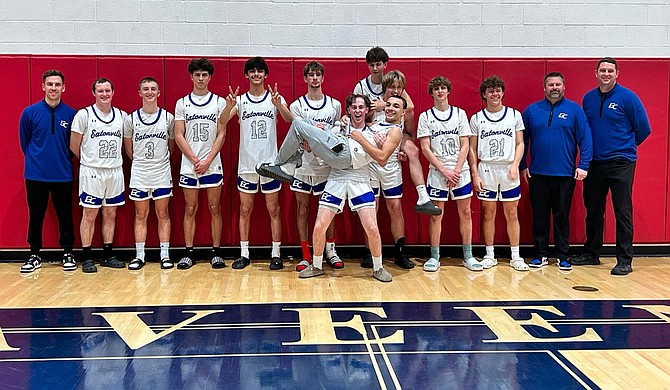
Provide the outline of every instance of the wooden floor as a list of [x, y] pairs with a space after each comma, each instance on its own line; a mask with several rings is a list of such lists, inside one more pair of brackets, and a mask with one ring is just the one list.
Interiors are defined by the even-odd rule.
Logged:
[[[560, 271], [553, 263], [544, 268], [527, 272], [515, 272], [503, 258], [497, 267], [481, 272], [470, 272], [460, 265], [460, 259], [441, 259], [441, 269], [435, 273], [422, 272], [420, 259], [415, 259], [419, 266], [409, 271], [399, 269], [390, 261], [385, 261], [385, 267], [393, 276], [392, 283], [380, 283], [371, 277], [371, 270], [360, 268], [358, 260], [345, 259], [345, 268], [341, 270], [330, 269], [325, 265], [326, 276], [303, 280], [298, 278], [293, 264], [286, 262], [284, 270], [270, 271], [266, 262], [255, 261], [244, 270], [235, 270], [230, 267], [215, 271], [206, 263], [199, 263], [189, 270], [161, 270], [157, 263], [150, 263], [139, 271], [122, 270], [99, 267], [96, 274], [83, 274], [80, 269], [72, 273], [65, 273], [58, 264], [46, 264], [33, 274], [23, 275], [19, 273], [20, 263], [0, 263], [0, 306], [9, 308], [141, 305], [165, 305], [243, 303], [330, 302], [478, 301], [507, 300], [632, 299], [670, 299], [670, 258], [651, 257], [634, 259], [634, 272], [625, 277], [610, 276], [610, 270], [615, 263], [614, 258], [603, 258], [600, 266], [575, 267], [571, 272]], [[574, 285], [596, 287], [598, 292], [584, 292], [573, 289]]]
[[[96, 274], [65, 273], [59, 264], [46, 264], [38, 271], [25, 275], [19, 273], [20, 263], [0, 263], [0, 337], [0, 375], [17, 375], [22, 371], [5, 365], [21, 362], [10, 353], [19, 349], [13, 336], [32, 328], [6, 324], [12, 309], [105, 308], [133, 307], [182, 306], [285, 304], [301, 307], [384, 305], [404, 304], [400, 316], [387, 315], [392, 324], [402, 330], [405, 321], [405, 344], [412, 344], [418, 351], [394, 350], [389, 346], [370, 352], [375, 374], [374, 388], [487, 388], [486, 382], [471, 383], [462, 378], [448, 387], [427, 383], [421, 386], [405, 367], [430, 367], [431, 359], [441, 353], [446, 360], [450, 353], [468, 353], [460, 345], [454, 352], [445, 340], [464, 333], [433, 333], [435, 343], [445, 342], [438, 351], [428, 351], [430, 343], [418, 348], [424, 330], [413, 331], [439, 322], [441, 326], [487, 325], [486, 333], [466, 332], [473, 338], [470, 365], [487, 352], [497, 352], [500, 357], [483, 364], [506, 373], [504, 353], [515, 353], [512, 378], [495, 378], [495, 388], [590, 388], [653, 389], [670, 388], [670, 258], [635, 258], [633, 273], [625, 277], [610, 276], [614, 258], [603, 258], [600, 266], [575, 267], [573, 271], [561, 271], [554, 265], [527, 272], [514, 271], [503, 258], [495, 268], [476, 273], [466, 270], [457, 259], [442, 259], [442, 266], [437, 273], [425, 273], [418, 258], [415, 270], [401, 270], [390, 261], [383, 263], [393, 276], [392, 283], [381, 283], [371, 277], [371, 270], [360, 268], [358, 260], [345, 259], [345, 269], [336, 271], [327, 267], [325, 276], [301, 280], [289, 262], [282, 271], [269, 271], [267, 262], [254, 262], [244, 270], [223, 269], [214, 271], [207, 263], [199, 263], [189, 270], [160, 270], [158, 263], [150, 263], [139, 272], [99, 267]], [[262, 378], [257, 386], [253, 382], [225, 383], [228, 388], [369, 388], [350, 376], [346, 386], [336, 386], [331, 382], [297, 382], [295, 375], [290, 383], [275, 371], [275, 379]], [[533, 364], [520, 368], [527, 357], [539, 353], [566, 373], [567, 381], [528, 382], [530, 375], [542, 375]], [[506, 306], [513, 310], [526, 307], [540, 310], [540, 317], [498, 318], [492, 306]], [[562, 334], [572, 341], [539, 345], [550, 333]], [[413, 306], [421, 318], [423, 307], [431, 307], [431, 321], [411, 319]], [[217, 388], [225, 382], [211, 382], [209, 387], [183, 383], [176, 388]], [[335, 337], [333, 327], [324, 326], [333, 332], [316, 335], [314, 339]], [[83, 379], [71, 388], [96, 388]], [[486, 349], [503, 340], [509, 343], [495, 351]], [[166, 326], [148, 333], [146, 345]], [[539, 331], [524, 332], [521, 325], [536, 325]], [[459, 317], [463, 307], [472, 309], [471, 316]], [[590, 327], [593, 345], [576, 337], [588, 337]], [[304, 340], [310, 329], [304, 329], [300, 319], [300, 331]], [[421, 362], [411, 361], [410, 356], [423, 356]], [[341, 359], [352, 352], [337, 352]], [[279, 320], [273, 317], [272, 324], [278, 326]], [[138, 387], [137, 383], [120, 388]]]

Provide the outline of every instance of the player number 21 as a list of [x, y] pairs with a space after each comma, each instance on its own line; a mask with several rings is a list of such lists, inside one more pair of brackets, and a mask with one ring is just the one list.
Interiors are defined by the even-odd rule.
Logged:
[[501, 139], [497, 140], [495, 139], [491, 139], [490, 141], [489, 139], [490, 152], [490, 156], [493, 157], [500, 156], [498, 157], [503, 157], [504, 155], [504, 147], [505, 139]]

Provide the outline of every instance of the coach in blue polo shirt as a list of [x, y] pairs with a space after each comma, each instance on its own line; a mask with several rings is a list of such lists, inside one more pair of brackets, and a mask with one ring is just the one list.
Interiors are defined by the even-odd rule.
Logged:
[[[564, 270], [572, 269], [568, 260], [569, 250], [569, 216], [576, 180], [583, 180], [587, 175], [592, 154], [592, 141], [591, 134], [584, 111], [578, 104], [564, 97], [565, 88], [563, 75], [558, 72], [551, 72], [544, 77], [544, 87], [545, 99], [529, 105], [523, 113], [525, 150], [520, 168], [522, 176], [528, 181], [531, 205], [533, 210], [533, 223], [532, 228], [535, 253], [535, 258], [529, 263], [530, 267], [540, 268], [548, 264], [549, 248], [550, 217], [553, 213], [555, 253], [558, 267]], [[530, 154], [530, 167], [526, 162], [527, 154]], [[579, 148], [579, 164], [575, 164]]]
[[30, 273], [41, 267], [42, 231], [50, 195], [58, 219], [60, 236], [59, 243], [64, 250], [62, 261], [65, 270], [77, 269], [72, 252], [75, 237], [73, 223], [72, 206], [73, 167], [69, 147], [70, 127], [76, 111], [61, 101], [61, 96], [65, 89], [63, 74], [57, 70], [47, 70], [42, 77], [42, 88], [45, 93], [44, 99], [26, 108], [21, 115], [19, 126], [20, 143], [25, 159], [24, 175], [29, 213], [28, 243], [30, 247], [30, 256], [20, 269], [21, 273]]
[[614, 275], [626, 275], [632, 272], [633, 244], [632, 188], [637, 157], [637, 147], [650, 135], [651, 130], [647, 115], [639, 98], [630, 90], [616, 83], [619, 72], [616, 60], [608, 56], [598, 61], [595, 73], [598, 83], [598, 87], [590, 91], [584, 96], [582, 104], [591, 128], [593, 143], [593, 157], [588, 177], [584, 181], [583, 197], [587, 212], [586, 221], [586, 240], [582, 254], [571, 259], [573, 265], [595, 265], [600, 264], [599, 256], [603, 241], [603, 226], [607, 193], [611, 192], [612, 200], [616, 222], [616, 266], [610, 271]]

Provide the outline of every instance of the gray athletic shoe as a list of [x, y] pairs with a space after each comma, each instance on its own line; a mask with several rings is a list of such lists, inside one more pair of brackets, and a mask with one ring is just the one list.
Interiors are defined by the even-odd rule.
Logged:
[[391, 282], [392, 280], [392, 275], [382, 267], [382, 268], [379, 269], [373, 272], [373, 277], [382, 282]]
[[314, 265], [310, 264], [308, 267], [303, 270], [299, 272], [299, 278], [309, 278], [319, 276], [324, 274], [323, 270], [314, 266]]
[[281, 165], [276, 165], [269, 163], [261, 163], [256, 166], [255, 170], [258, 174], [262, 176], [268, 177], [285, 182], [293, 182], [293, 174]]

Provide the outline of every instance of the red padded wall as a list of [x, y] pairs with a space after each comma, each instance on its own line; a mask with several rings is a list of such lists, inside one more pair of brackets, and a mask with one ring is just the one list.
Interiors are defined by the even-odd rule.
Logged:
[[[90, 83], [97, 77], [109, 77], [115, 84], [114, 105], [127, 111], [137, 109], [142, 102], [136, 94], [138, 81], [145, 76], [156, 77], [162, 84], [162, 106], [173, 113], [176, 100], [193, 90], [186, 67], [190, 58], [172, 57], [0, 56], [1, 82], [14, 93], [3, 98], [6, 115], [5, 126], [8, 133], [6, 180], [9, 185], [0, 198], [0, 214], [4, 221], [0, 230], [0, 248], [26, 248], [27, 210], [23, 180], [23, 160], [18, 141], [18, 122], [21, 111], [29, 104], [42, 99], [41, 74], [50, 67], [60, 69], [66, 76], [65, 102], [76, 109], [93, 103]], [[441, 74], [451, 79], [454, 85], [449, 103], [465, 109], [469, 117], [483, 106], [478, 94], [478, 86], [482, 79], [492, 74], [499, 74], [506, 82], [506, 104], [522, 111], [528, 104], [543, 98], [542, 79], [547, 71], [561, 71], [566, 77], [566, 97], [581, 103], [582, 94], [596, 86], [594, 78], [595, 59], [448, 59], [391, 59], [387, 70], [398, 69], [404, 72], [408, 80], [407, 90], [415, 104], [415, 118], [433, 104], [427, 92], [427, 82], [436, 75]], [[652, 135], [639, 149], [639, 159], [634, 189], [635, 243], [670, 243], [670, 211], [667, 206], [667, 190], [670, 173], [668, 169], [670, 62], [666, 59], [626, 59], [619, 61], [621, 84], [634, 90], [645, 104], [652, 126]], [[225, 182], [221, 199], [224, 222], [222, 245], [239, 246], [238, 218], [239, 197], [236, 187], [239, 128], [236, 117], [229, 125], [227, 137], [222, 150]], [[358, 80], [369, 74], [364, 59], [321, 59], [326, 68], [324, 91], [342, 102]], [[270, 70], [269, 84], [278, 83], [279, 90], [289, 104], [306, 91], [301, 71], [308, 59], [268, 58]], [[244, 58], [217, 58], [212, 60], [217, 68], [209, 89], [224, 97], [230, 84], [245, 93], [249, 85], [243, 74]], [[416, 197], [407, 166], [403, 164], [405, 186], [404, 207], [407, 243], [428, 244], [427, 217], [417, 215], [413, 210]], [[295, 203], [291, 192], [285, 187], [279, 196], [282, 209], [282, 242], [286, 245], [299, 244], [295, 225]], [[270, 242], [269, 220], [263, 197], [257, 196], [252, 220], [252, 245], [268, 246]], [[339, 244], [361, 244], [363, 235], [357, 216], [347, 211], [336, 218], [337, 240]], [[133, 206], [130, 202], [119, 211], [115, 246], [132, 248], [134, 241], [132, 231]], [[183, 194], [176, 186], [170, 208], [173, 227], [171, 241], [174, 246], [183, 246]], [[578, 183], [571, 216], [571, 244], [581, 244], [584, 239], [584, 208]], [[455, 204], [447, 204], [441, 243], [460, 244]], [[208, 245], [211, 241], [205, 195], [203, 190], [197, 220], [196, 245]], [[533, 243], [530, 231], [532, 215], [524, 182], [520, 213], [523, 244]], [[44, 232], [45, 247], [57, 247], [57, 224], [53, 210], [49, 207]], [[473, 243], [481, 244], [479, 202], [473, 198]], [[382, 200], [379, 218], [384, 243], [392, 243], [387, 212]], [[508, 243], [501, 209], [496, 226], [496, 244]], [[606, 242], [614, 242], [614, 217], [609, 206], [606, 216]], [[151, 215], [148, 245], [155, 246], [155, 218]], [[278, 139], [280, 144], [289, 126], [280, 119]], [[173, 157], [173, 177], [178, 178], [180, 152]], [[75, 207], [75, 222], [77, 226], [81, 215], [80, 207]], [[428, 169], [428, 162], [422, 158], [424, 172]], [[317, 203], [314, 198], [312, 214], [314, 218]]]
[[[39, 94], [31, 99], [30, 67], [29, 58], [25, 56], [7, 56], [0, 58], [0, 69], [4, 70], [0, 75], [0, 82], [2, 86], [13, 93], [5, 93], [0, 96], [0, 103], [3, 108], [3, 132], [7, 141], [3, 147], [5, 158], [3, 173], [4, 190], [0, 192], [0, 218], [2, 222], [0, 229], [0, 248], [27, 248], [26, 240], [27, 236], [28, 215], [23, 175], [24, 167], [24, 160], [20, 146], [18, 124], [23, 109], [34, 101], [39, 100]], [[57, 231], [57, 224], [51, 222], [55, 216], [45, 223], [45, 231]], [[44, 244], [47, 245], [56, 243], [52, 236], [46, 238], [45, 234]], [[41, 96], [45, 96], [40, 87]], [[40, 74], [39, 82], [41, 86], [41, 74]]]

